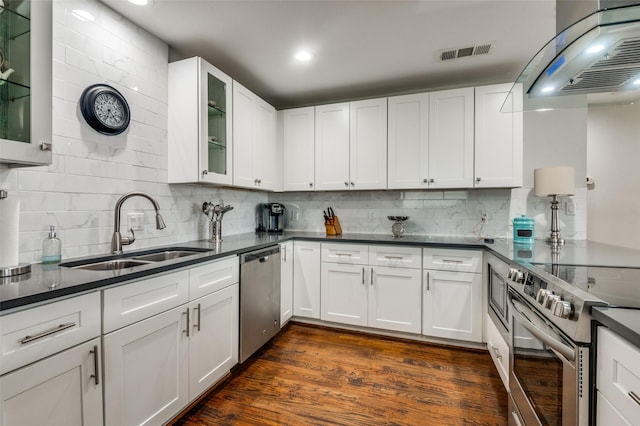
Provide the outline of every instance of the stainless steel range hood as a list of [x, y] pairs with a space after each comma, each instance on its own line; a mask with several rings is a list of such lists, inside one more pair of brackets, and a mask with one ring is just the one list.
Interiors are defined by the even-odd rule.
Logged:
[[537, 105], [545, 102], [545, 98], [555, 98], [559, 96], [572, 96], [564, 103], [572, 103], [571, 99], [584, 99], [583, 95], [603, 93], [625, 92], [626, 99], [640, 99], [640, 2], [632, 5], [602, 9], [590, 14], [562, 31], [538, 52], [521, 73], [516, 82], [517, 87], [521, 87], [526, 101]]

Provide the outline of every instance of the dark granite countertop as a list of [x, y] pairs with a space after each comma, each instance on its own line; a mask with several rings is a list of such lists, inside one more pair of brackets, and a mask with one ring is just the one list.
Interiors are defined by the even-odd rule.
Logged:
[[599, 307], [592, 310], [592, 319], [607, 327], [640, 348], [640, 309], [615, 308], [603, 307]]
[[[98, 289], [209, 261], [258, 249], [293, 239], [323, 242], [337, 241], [347, 243], [409, 245], [424, 247], [431, 246], [465, 249], [488, 249], [508, 260], [519, 262], [526, 266], [531, 264], [550, 262], [558, 259], [558, 255], [552, 254], [548, 245], [540, 241], [529, 247], [515, 246], [511, 240], [497, 239], [489, 244], [480, 239], [469, 237], [433, 237], [421, 235], [408, 235], [398, 238], [384, 234], [345, 234], [338, 236], [327, 236], [323, 233], [307, 232], [287, 232], [281, 235], [271, 235], [250, 233], [223, 237], [224, 241], [219, 246], [204, 240], [173, 244], [167, 247], [205, 248], [210, 251], [175, 260], [111, 271], [93, 271], [38, 264], [33, 264], [31, 272], [20, 276], [0, 279], [0, 311], [4, 314], [31, 304]], [[627, 249], [585, 241], [576, 241], [565, 244], [559, 256], [561, 262], [571, 264], [640, 267], [640, 251]], [[127, 256], [134, 252], [140, 254], [147, 252], [153, 248], [126, 251]], [[64, 259], [64, 263], [81, 260], [82, 258]], [[95, 258], [99, 256], [90, 256], [85, 259]]]

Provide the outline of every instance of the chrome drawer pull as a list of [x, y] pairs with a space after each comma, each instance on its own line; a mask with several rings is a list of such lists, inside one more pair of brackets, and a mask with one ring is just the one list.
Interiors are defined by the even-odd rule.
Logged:
[[401, 260], [404, 258], [401, 256], [391, 256], [385, 255], [384, 257], [389, 260]]
[[451, 259], [442, 259], [442, 262], [447, 263], [454, 263], [459, 264], [464, 262], [463, 260]]
[[640, 397], [633, 392], [634, 391], [630, 391], [629, 390], [628, 395], [636, 404], [640, 405]]
[[76, 326], [76, 322], [70, 322], [72, 323], [61, 324], [57, 327], [43, 332], [34, 336], [26, 336], [19, 342], [22, 344], [26, 344], [39, 339], [52, 335], [67, 329], [72, 328]]

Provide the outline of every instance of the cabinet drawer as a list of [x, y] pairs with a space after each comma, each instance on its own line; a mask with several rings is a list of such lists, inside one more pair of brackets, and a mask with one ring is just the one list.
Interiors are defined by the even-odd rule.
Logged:
[[219, 290], [232, 284], [239, 282], [239, 261], [237, 256], [233, 256], [224, 259], [192, 268], [189, 272], [189, 281], [190, 291], [189, 295], [191, 300], [195, 299]]
[[596, 425], [618, 425], [631, 426], [631, 423], [625, 419], [613, 405], [604, 397], [600, 391], [597, 391], [597, 410]]
[[507, 343], [494, 323], [491, 317], [487, 314], [485, 317], [486, 329], [486, 334], [487, 348], [491, 356], [501, 378], [506, 390], [509, 390], [509, 348]]
[[337, 244], [321, 244], [321, 262], [327, 262], [349, 264], [353, 264], [368, 265], [368, 245], [352, 244]]
[[109, 289], [104, 291], [103, 325], [104, 333], [107, 333], [182, 304], [187, 303], [189, 296], [189, 271], [185, 270], [155, 277]]
[[0, 375], [66, 349], [100, 335], [100, 293], [96, 292], [36, 307], [4, 316], [0, 319], [2, 323], [0, 345]]
[[451, 271], [480, 273], [482, 268], [482, 251], [450, 249], [423, 248], [423, 268], [426, 269]]
[[604, 327], [598, 327], [597, 354], [597, 388], [608, 401], [627, 419], [640, 419], [640, 348], [633, 345], [610, 330]]
[[377, 246], [369, 246], [369, 264], [373, 266], [383, 266], [421, 269], [422, 260], [422, 250], [418, 247]]

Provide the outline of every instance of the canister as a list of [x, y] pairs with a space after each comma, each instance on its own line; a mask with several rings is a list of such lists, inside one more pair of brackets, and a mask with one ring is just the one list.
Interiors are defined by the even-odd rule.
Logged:
[[513, 239], [514, 243], [525, 244], [530, 244], [534, 242], [534, 220], [530, 218], [525, 215], [522, 215], [513, 219]]

